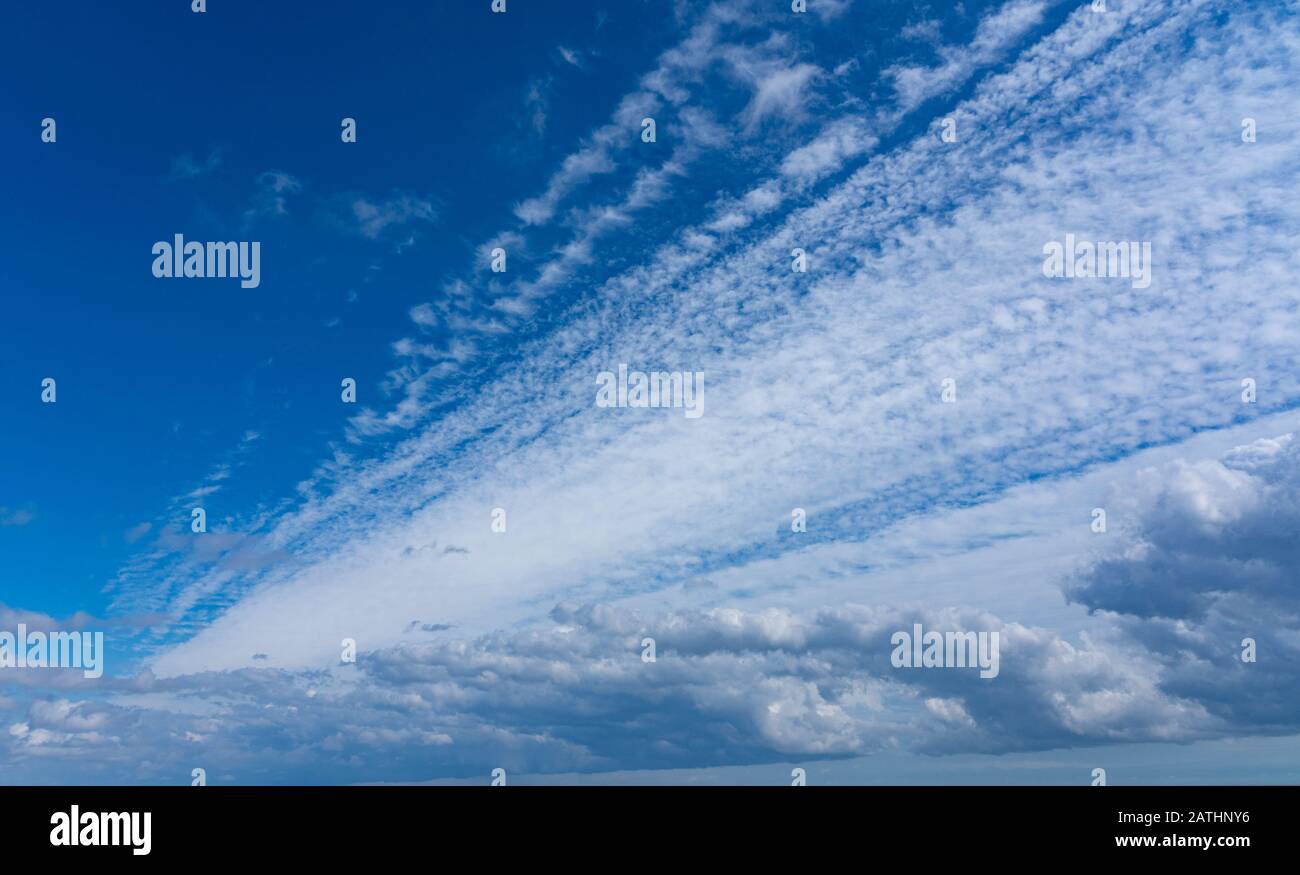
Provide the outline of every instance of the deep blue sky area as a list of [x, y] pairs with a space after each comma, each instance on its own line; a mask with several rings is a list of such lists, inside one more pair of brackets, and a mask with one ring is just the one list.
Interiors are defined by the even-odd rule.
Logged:
[[[662, 46], [666, 17], [645, 5], [558, 15], [556, 5], [517, 3], [508, 15], [493, 17], [483, 3], [213, 4], [205, 15], [192, 14], [185, 3], [69, 4], [56, 15], [39, 4], [8, 7], [0, 77], [13, 84], [0, 102], [0, 163], [9, 217], [0, 262], [5, 304], [0, 379], [6, 422], [0, 440], [5, 466], [0, 505], [32, 513], [28, 526], [0, 528], [0, 601], [24, 601], [55, 614], [103, 609], [98, 589], [128, 549], [122, 534], [195, 484], [252, 429], [264, 436], [253, 474], [228, 494], [244, 502], [283, 499], [340, 432], [346, 409], [338, 403], [340, 378], [351, 375], [372, 403], [408, 309], [426, 298], [442, 277], [466, 268], [477, 245], [497, 229], [574, 139], [600, 122]], [[179, 232], [191, 240], [261, 240], [262, 284], [246, 291], [233, 281], [177, 282], [152, 277], [150, 246]], [[370, 240], [342, 229], [351, 195], [383, 198], [396, 190], [430, 201], [441, 217], [401, 259], [392, 239]], [[258, 175], [276, 169], [302, 183], [283, 216], [244, 217], [256, 205]], [[525, 90], [539, 72], [556, 77], [545, 138], [536, 136], [525, 115]], [[555, 46], [592, 44], [599, 35], [609, 54], [588, 59], [594, 74], [564, 78]], [[59, 381], [56, 405], [35, 403], [47, 375]], [[176, 179], [173, 162], [182, 156], [210, 172]], [[340, 119], [358, 119], [357, 143], [340, 142]], [[56, 118], [58, 143], [41, 143], [39, 122]]]

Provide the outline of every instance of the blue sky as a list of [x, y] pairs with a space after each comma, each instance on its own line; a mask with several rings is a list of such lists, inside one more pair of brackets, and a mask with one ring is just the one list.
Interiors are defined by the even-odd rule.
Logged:
[[[1298, 262], [1296, 10], [1212, 2], [1109, 2], [1106, 12], [1048, 0], [945, 4], [812, 0], [802, 15], [783, 2], [526, 2], [324, 4], [304, 10], [213, 1], [202, 15], [177, 2], [14, 9], [8, 13], [0, 146], [12, 214], [0, 260], [6, 315], [1, 333], [0, 625], [108, 630], [107, 677], [48, 671], [0, 675], [0, 781], [182, 782], [200, 765], [218, 782], [476, 781], [499, 765], [528, 780], [765, 781], [802, 764], [820, 781], [1072, 782], [1114, 762], [1113, 782], [1296, 779], [1300, 623], [1295, 584]], [[888, 634], [915, 622], [1001, 632], [1004, 670], [996, 680], [890, 670]], [[618, 365], [705, 373], [705, 415], [594, 406], [595, 376]], [[1044, 277], [1043, 246], [1065, 236], [1152, 243], [1152, 284]], [[151, 246], [173, 238], [261, 242], [261, 284], [153, 277]], [[1235, 658], [1245, 635], [1262, 642], [1258, 664]], [[340, 639], [358, 641], [357, 663], [339, 663]], [[58, 402], [40, 403], [43, 378], [57, 379]], [[341, 379], [357, 380], [357, 404], [340, 401]], [[190, 532], [192, 508], [206, 509], [208, 532]], [[357, 119], [357, 142], [340, 141], [342, 118]], [[794, 247], [809, 253], [806, 274], [789, 269]], [[656, 663], [640, 660], [643, 637], [659, 642]], [[488, 269], [495, 247], [508, 252], [505, 274]], [[508, 511], [507, 532], [490, 530], [494, 507]], [[807, 532], [791, 532], [791, 509], [806, 510]], [[57, 120], [57, 142], [40, 140], [44, 117]], [[1104, 535], [1089, 529], [1098, 506], [1111, 523]], [[656, 119], [656, 142], [642, 142], [642, 118]]]

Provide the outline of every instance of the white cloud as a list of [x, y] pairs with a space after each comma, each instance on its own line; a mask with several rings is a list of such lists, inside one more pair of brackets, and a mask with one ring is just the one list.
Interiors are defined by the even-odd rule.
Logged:
[[[959, 501], [1016, 481], [1186, 434], [1186, 423], [1227, 424], [1242, 411], [1228, 373], [1272, 373], [1275, 398], [1290, 393], [1295, 328], [1288, 299], [1270, 280], [1270, 257], [1234, 267], [1231, 279], [1206, 255], [1238, 246], [1237, 230], [1187, 205], [1220, 201], [1224, 177], [1268, 179], [1275, 155], [1225, 146], [1217, 126], [1203, 125], [1181, 147], [1198, 161], [1169, 164], [1115, 131], [1110, 102], [1080, 102], [1091, 80], [1127, 83], [1109, 101], [1141, 88], [1144, 114], [1119, 118], [1121, 125], [1186, 127], [1187, 100], [1206, 101], [1204, 118], [1232, 100], [1221, 88], [1278, 89], [1283, 75], [1252, 66], [1249, 81], [1220, 75], [1221, 89], [1205, 90], [1203, 65], [1235, 63], [1232, 52], [1192, 54], [1181, 67], [1138, 81], [1126, 74], [1148, 54], [1176, 44], [1187, 17], [1139, 31], [1060, 91], [1045, 88], [1043, 67], [1012, 69], [983, 87], [959, 112], [970, 135], [956, 151], [926, 139], [873, 162], [821, 201], [743, 251], [704, 268], [700, 249], [672, 252], [610, 284], [609, 301], [655, 300], [638, 320], [611, 333], [605, 316], [581, 320], [521, 352], [528, 366], [500, 374], [472, 406], [407, 441], [391, 459], [348, 474], [332, 496], [279, 523], [273, 539], [302, 558], [165, 661], [171, 670], [228, 659], [224, 635], [281, 635], [279, 618], [310, 613], [322, 643], [355, 628], [370, 639], [396, 634], [405, 622], [374, 605], [441, 605], [456, 619], [483, 628], [500, 620], [501, 604], [521, 604], [562, 587], [616, 593], [634, 568], [670, 579], [702, 566], [710, 554], [777, 547], [770, 540], [793, 505], [813, 507], [869, 532], [880, 520], [923, 511], [935, 500]], [[651, 348], [655, 359], [708, 374], [709, 414], [700, 420], [602, 415], [591, 406], [590, 379], [610, 362], [644, 360]], [[1068, 227], [1111, 237], [1152, 237], [1161, 253], [1152, 289], [1046, 281], [1039, 270], [1041, 245]], [[785, 305], [794, 281], [785, 257], [796, 242], [810, 243], [814, 268], [798, 310]], [[1256, 315], [1244, 323], [1219, 311], [1244, 305], [1212, 291], [1225, 281], [1235, 289], [1271, 289], [1247, 305]], [[452, 567], [414, 548], [431, 539], [469, 546], [469, 565]], [[438, 501], [426, 503], [424, 486], [399, 487], [430, 458], [437, 458]], [[487, 529], [486, 508], [508, 506], [518, 528], [498, 543]], [[1028, 98], [1037, 102], [1017, 123], [980, 124]], [[960, 404], [938, 403], [939, 379], [957, 377]], [[1168, 373], [1194, 354], [1199, 369], [1171, 385]], [[925, 218], [929, 204], [953, 201], [950, 222]], [[647, 469], [657, 477], [633, 495], [602, 484], [644, 481]], [[1252, 247], [1278, 252], [1266, 228], [1252, 228]], [[1258, 323], [1275, 326], [1272, 341], [1244, 333]], [[1262, 39], [1243, 22], [1224, 39]], [[998, 328], [985, 317], [1001, 306], [1011, 319]], [[1164, 202], [1133, 199], [1137, 190], [1160, 190]], [[1103, 361], [1111, 378], [1080, 381]], [[918, 289], [925, 290], [924, 320], [914, 319]], [[1268, 208], [1288, 217], [1290, 202], [1277, 197]], [[1278, 219], [1271, 232], [1285, 239], [1291, 219]], [[374, 567], [387, 569], [377, 603]], [[1064, 130], [1050, 122], [1063, 113], [1077, 125]], [[355, 539], [352, 519], [374, 519]], [[329, 649], [302, 639], [302, 655]], [[960, 464], [930, 459], [944, 447]], [[1233, 352], [1247, 344], [1255, 347], [1249, 363]], [[1049, 66], [1061, 55], [1045, 46], [1040, 55]], [[847, 275], [819, 266], [853, 264]], [[708, 352], [726, 337], [726, 357]], [[1055, 39], [1072, 40], [1073, 22]], [[1059, 191], [1087, 193], [1062, 202]], [[1180, 264], [1176, 283], [1164, 266]], [[352, 604], [364, 591], [368, 609]], [[1146, 420], [1129, 413], [1140, 402]]]
[[302, 190], [302, 183], [291, 175], [279, 170], [269, 170], [260, 174], [256, 179], [257, 191], [253, 199], [253, 203], [245, 213], [245, 220], [250, 222], [257, 218], [267, 216], [283, 216], [288, 214], [287, 204], [289, 195], [296, 194]]
[[[715, 718], [743, 730], [728, 755], [755, 762], [792, 752], [843, 756], [870, 750], [906, 728], [930, 751], [1207, 737], [1245, 727], [1295, 727], [1294, 715], [1275, 699], [1248, 710], [1222, 700], [1233, 674], [1200, 679], [1159, 638], [1187, 644], [1199, 658], [1235, 635], [1286, 572], [1275, 544], [1263, 509], [1285, 509], [1294, 459], [1287, 439], [1248, 446], [1219, 463], [1194, 455], [1134, 489], [1113, 461], [1281, 409], [1300, 394], [1295, 242], [1300, 210], [1290, 193], [1300, 101], [1289, 62], [1298, 41], [1261, 10], [1236, 10], [1221, 24], [1200, 4], [1145, 3], [1098, 18], [1084, 8], [953, 108], [961, 139], [945, 145], [925, 131], [780, 213], [797, 188], [761, 179], [709, 220], [731, 216], [729, 245], [695, 227], [602, 285], [571, 319], [511, 350], [514, 357], [379, 459], [329, 461], [293, 509], [266, 516], [260, 535], [287, 558], [269, 570], [161, 576], [129, 597], [185, 615], [213, 603], [233, 605], [185, 644], [161, 653], [154, 668], [180, 696], [194, 671], [232, 669], [213, 684], [275, 683], [287, 702], [304, 675], [244, 674], [255, 652], [271, 667], [326, 671], [343, 636], [361, 641], [375, 685], [322, 685], [316, 728], [356, 720], [366, 732], [330, 738], [338, 751], [412, 742], [382, 709], [397, 698], [422, 719], [420, 744], [453, 739], [459, 763], [473, 763], [490, 735], [535, 768], [598, 768], [613, 762], [698, 762], [690, 735], [661, 734], [667, 746], [638, 754], [647, 732], [603, 739], [613, 700], [650, 714], [655, 696], [673, 696], [669, 714], [705, 740]], [[876, 636], [915, 615], [1002, 630], [1007, 636], [1004, 685], [966, 688], [942, 673], [902, 681], [874, 665]], [[593, 407], [594, 374], [618, 361], [705, 371], [708, 414], [699, 420]], [[1040, 247], [1068, 231], [1097, 239], [1150, 239], [1157, 254], [1152, 287], [1043, 278]], [[1099, 469], [1148, 503], [1113, 513], [1116, 574], [1086, 574], [1067, 606], [1047, 572], [1064, 574], [1092, 536], [1087, 526]], [[618, 202], [579, 210], [580, 227], [536, 282], [562, 282], [567, 265], [595, 257], [590, 235], [663, 198], [676, 164], [648, 168]], [[974, 48], [901, 89], [904, 104], [941, 91], [1035, 26], [1034, 4], [1018, 4], [981, 31]], [[824, 177], [859, 156], [853, 136], [879, 119], [833, 118], [790, 166], [795, 184]], [[458, 641], [395, 651], [414, 615], [457, 627]], [[669, 676], [648, 684], [632, 641], [648, 627], [659, 629]], [[476, 349], [400, 341], [400, 353], [442, 367], [471, 359]], [[1269, 136], [1248, 147], [1237, 138], [1243, 105], [1265, 120]], [[1155, 584], [1193, 562], [1210, 573], [1182, 588]], [[547, 716], [591, 708], [590, 727], [559, 726]], [[1238, 395], [1242, 375], [1260, 380], [1260, 403], [1244, 407]], [[73, 736], [46, 715], [22, 715], [21, 725]], [[561, 608], [555, 625], [538, 616], [558, 599], [607, 607]], [[810, 272], [790, 272], [791, 247], [809, 250]], [[790, 509], [808, 509], [809, 532], [789, 533]], [[509, 509], [508, 534], [490, 532], [491, 508]], [[943, 377], [957, 380], [957, 404], [938, 400]], [[1233, 555], [1235, 527], [1248, 523], [1253, 536]], [[1204, 620], [1183, 630], [1165, 627], [1168, 618]], [[1289, 626], [1270, 644], [1291, 647]]]
[[[964, 46], [942, 46], [938, 49], [944, 61], [936, 67], [899, 64], [885, 72], [893, 80], [902, 108], [910, 109], [953, 88], [969, 76], [971, 68], [987, 64], [1040, 23], [1048, 4], [1040, 0], [1010, 0], [1006, 4], [981, 22], [971, 43]], [[1122, 16], [1118, 14], [1109, 19], [1117, 27]]]
[[386, 229], [402, 227], [413, 222], [433, 223], [437, 218], [437, 213], [429, 200], [405, 193], [396, 193], [391, 197], [377, 202], [364, 197], [358, 197], [351, 202], [350, 209], [355, 230], [366, 238], [377, 239]]

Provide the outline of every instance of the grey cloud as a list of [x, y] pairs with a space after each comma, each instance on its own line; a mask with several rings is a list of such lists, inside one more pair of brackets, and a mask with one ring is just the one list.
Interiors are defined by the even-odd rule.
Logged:
[[[498, 765], [535, 772], [709, 766], [857, 755], [904, 746], [920, 751], [1003, 751], [1163, 736], [1192, 738], [1213, 723], [1200, 708], [1154, 691], [1148, 660], [1116, 650], [1071, 646], [1051, 633], [1002, 622], [975, 610], [847, 606], [810, 612], [717, 610], [644, 616], [608, 605], [557, 605], [552, 627], [390, 648], [360, 655], [357, 665], [331, 672], [290, 672], [262, 669], [115, 682], [125, 704], [107, 706], [38, 698], [11, 727], [7, 757], [19, 763], [38, 752], [45, 759], [96, 750], [111, 774], [148, 748], [153, 768], [183, 765], [191, 733], [205, 737], [205, 757], [231, 765], [247, 779], [386, 780], [481, 774]], [[891, 634], [916, 622], [934, 629], [999, 630], [1003, 637], [1002, 674], [990, 680], [963, 670], [904, 670], [890, 665]], [[642, 637], [657, 639], [657, 661], [641, 660]]]
[[[1160, 688], [1168, 694], [1200, 702], [1219, 719], [1249, 732], [1294, 732], [1300, 725], [1300, 702], [1293, 693], [1300, 685], [1300, 500], [1300, 444], [1289, 434], [1236, 449], [1218, 461], [1179, 464], [1146, 472], [1121, 512], [1134, 519], [1117, 550], [1092, 564], [1066, 587], [1070, 598], [1101, 614], [1114, 616], [1127, 636], [1162, 663]], [[1244, 638], [1255, 639], [1257, 661], [1249, 664], [1241, 659]]]

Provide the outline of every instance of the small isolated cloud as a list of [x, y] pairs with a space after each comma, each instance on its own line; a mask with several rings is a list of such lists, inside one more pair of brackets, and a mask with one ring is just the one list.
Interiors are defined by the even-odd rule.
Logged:
[[222, 154], [220, 148], [213, 148], [202, 162], [196, 161], [192, 153], [185, 153], [172, 159], [170, 171], [166, 177], [168, 181], [178, 181], [193, 178], [211, 173], [222, 165]]
[[825, 74], [815, 63], [795, 63], [777, 55], [782, 49], [781, 43], [769, 43], [756, 48], [730, 48], [726, 54], [733, 74], [749, 85], [753, 91], [752, 97], [742, 113], [742, 121], [751, 130], [769, 118], [799, 119], [805, 117], [809, 86]]
[[256, 180], [257, 189], [252, 204], [245, 214], [246, 221], [260, 217], [288, 215], [287, 205], [288, 197], [301, 191], [302, 183], [290, 174], [277, 170], [269, 170], [260, 174]]
[[533, 130], [536, 135], [541, 136], [545, 133], [548, 117], [550, 102], [550, 92], [552, 84], [550, 77], [532, 79], [528, 85], [525, 96], [525, 106], [527, 123]]
[[23, 509], [11, 510], [0, 506], [0, 526], [7, 527], [15, 527], [24, 526], [31, 522], [35, 517], [34, 513], [29, 510]]
[[132, 544], [137, 542], [151, 531], [153, 527], [151, 522], [146, 521], [138, 524], [130, 529], [124, 534], [124, 538], [127, 543]]
[[559, 46], [556, 51], [563, 62], [571, 66], [585, 71], [585, 61], [581, 53], [576, 50], [563, 46]]
[[428, 328], [436, 327], [439, 323], [439, 319], [432, 306], [428, 303], [422, 303], [412, 308], [409, 312], [409, 317], [418, 325]]
[[937, 43], [940, 38], [942, 23], [939, 19], [924, 19], [904, 26], [899, 32], [899, 36], [905, 40], [932, 43]]
[[368, 239], [377, 239], [387, 230], [403, 228], [413, 223], [434, 223], [437, 218], [437, 213], [431, 201], [411, 194], [398, 192], [386, 199], [377, 201], [362, 197], [354, 198], [350, 204], [350, 227]]
[[853, 0], [809, 0], [808, 9], [816, 14], [823, 22], [833, 20], [843, 15], [853, 5]]

